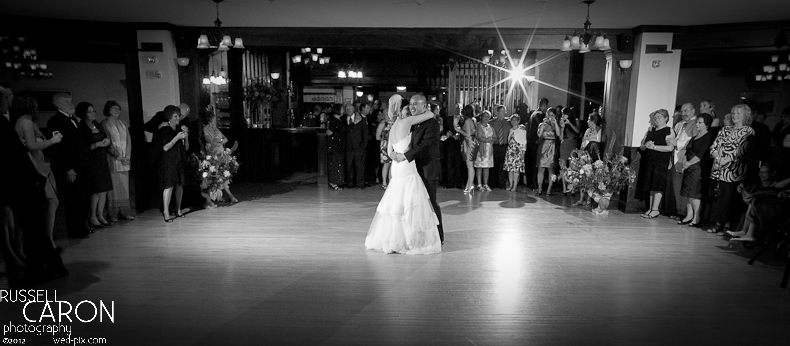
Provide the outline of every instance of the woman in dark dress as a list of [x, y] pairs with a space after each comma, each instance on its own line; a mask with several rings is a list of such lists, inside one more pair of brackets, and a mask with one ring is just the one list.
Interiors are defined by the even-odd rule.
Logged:
[[152, 142], [161, 146], [162, 150], [159, 160], [159, 167], [158, 171], [159, 179], [159, 186], [163, 191], [163, 214], [165, 222], [172, 222], [169, 210], [171, 196], [175, 193], [175, 206], [176, 216], [181, 217], [185, 217], [181, 210], [181, 203], [183, 191], [182, 186], [185, 182], [185, 167], [187, 163], [187, 151], [190, 143], [185, 139], [189, 136], [183, 128], [178, 127], [180, 119], [180, 109], [176, 106], [167, 106], [163, 112], [169, 126], [165, 126], [159, 129], [159, 142]]
[[109, 169], [107, 146], [108, 148], [111, 143], [102, 126], [96, 120], [96, 113], [93, 105], [87, 102], [81, 102], [75, 108], [75, 115], [81, 119], [79, 126], [80, 130], [85, 137], [87, 143], [90, 143], [90, 150], [86, 159], [87, 167], [87, 192], [90, 193], [90, 204], [89, 223], [95, 227], [102, 227], [110, 225], [104, 217], [105, 204], [107, 197], [107, 192], [113, 189], [112, 181]]
[[692, 227], [697, 225], [700, 221], [699, 211], [702, 195], [702, 191], [706, 191], [708, 176], [704, 172], [709, 165], [709, 150], [712, 143], [712, 138], [708, 130], [712, 122], [712, 117], [708, 114], [704, 113], [697, 117], [696, 124], [697, 135], [690, 140], [686, 146], [685, 159], [683, 163], [683, 176], [680, 194], [684, 197], [688, 198], [686, 218], [677, 222], [680, 224], [687, 224]]
[[666, 188], [671, 157], [674, 149], [674, 144], [672, 141], [671, 129], [667, 124], [669, 117], [668, 111], [664, 109], [660, 109], [650, 114], [652, 127], [651, 125], [641, 143], [640, 150], [642, 156], [640, 162], [640, 167], [637, 181], [636, 194], [637, 198], [643, 199], [650, 198], [650, 209], [645, 213], [641, 215], [644, 218], [655, 218], [660, 214], [659, 209], [663, 192]]
[[345, 159], [346, 127], [341, 120], [341, 113], [338, 105], [333, 111], [333, 113], [329, 118], [326, 132], [328, 136], [328, 183], [330, 187], [336, 190], [341, 190], [345, 183]]

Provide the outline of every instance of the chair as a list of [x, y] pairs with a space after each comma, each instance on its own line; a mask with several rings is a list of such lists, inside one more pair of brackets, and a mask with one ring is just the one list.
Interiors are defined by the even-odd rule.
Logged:
[[[765, 245], [753, 258], [748, 261], [748, 264], [751, 265], [769, 248], [779, 243], [790, 235], [790, 219], [787, 219], [781, 227], [777, 228], [774, 232], [769, 233]], [[780, 286], [782, 288], [787, 288], [788, 284], [788, 280], [790, 277], [790, 257], [789, 255], [785, 262], [785, 269], [782, 280]]]

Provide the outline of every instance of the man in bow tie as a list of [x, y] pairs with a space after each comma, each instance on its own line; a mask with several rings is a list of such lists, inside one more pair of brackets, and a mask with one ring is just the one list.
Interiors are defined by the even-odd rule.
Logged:
[[51, 147], [52, 168], [55, 173], [58, 188], [63, 190], [63, 197], [61, 206], [65, 207], [68, 236], [72, 238], [88, 238], [88, 234], [93, 232], [87, 229], [86, 220], [89, 209], [89, 195], [86, 190], [86, 177], [85, 173], [87, 168], [84, 159], [88, 154], [90, 145], [78, 128], [79, 119], [74, 116], [74, 107], [71, 95], [67, 93], [58, 93], [52, 96], [52, 104], [58, 109], [57, 113], [47, 121], [47, 130], [52, 133], [59, 132], [63, 137], [59, 145]]

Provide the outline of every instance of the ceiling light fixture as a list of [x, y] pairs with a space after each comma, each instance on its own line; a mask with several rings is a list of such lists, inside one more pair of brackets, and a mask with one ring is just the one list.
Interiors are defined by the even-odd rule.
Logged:
[[37, 50], [28, 43], [25, 37], [17, 37], [13, 38], [3, 35], [0, 39], [0, 58], [3, 62], [2, 67], [11, 70], [15, 78], [23, 77], [33, 79], [52, 78], [52, 73], [47, 71], [47, 63], [42, 63], [37, 61]]
[[241, 37], [236, 37], [234, 41], [229, 34], [223, 32], [221, 27], [222, 23], [219, 17], [219, 3], [224, 0], [211, 0], [216, 3], [217, 18], [214, 22], [215, 26], [214, 30], [209, 31], [205, 34], [201, 34], [198, 40], [197, 49], [204, 49], [215, 48], [222, 51], [227, 50], [231, 48], [244, 49], [243, 41]]
[[305, 47], [301, 49], [301, 54], [296, 54], [292, 56], [291, 61], [294, 64], [303, 63], [306, 65], [312, 65], [316, 64], [322, 65], [330, 63], [331, 57], [323, 55], [323, 48], [315, 48]]
[[564, 51], [578, 50], [582, 53], [586, 53], [592, 50], [611, 50], [609, 40], [603, 32], [599, 31], [592, 31], [589, 12], [590, 10], [590, 5], [596, 1], [594, 0], [586, 0], [582, 2], [587, 4], [588, 8], [586, 20], [583, 24], [584, 26], [582, 30], [576, 30], [571, 37], [567, 36], [564, 38], [561, 50]]

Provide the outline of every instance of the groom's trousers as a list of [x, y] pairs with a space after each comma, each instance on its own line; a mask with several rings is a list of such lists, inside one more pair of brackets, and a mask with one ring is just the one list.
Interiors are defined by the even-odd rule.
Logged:
[[439, 205], [437, 201], [437, 186], [440, 180], [429, 180], [423, 179], [424, 184], [429, 195], [429, 198], [432, 205], [434, 211], [437, 216], [439, 222], [438, 229], [440, 239], [443, 243], [444, 239], [442, 220], [441, 210]]

